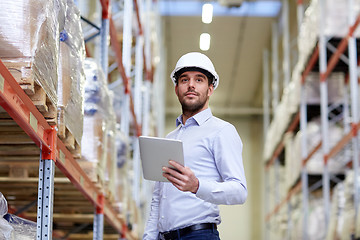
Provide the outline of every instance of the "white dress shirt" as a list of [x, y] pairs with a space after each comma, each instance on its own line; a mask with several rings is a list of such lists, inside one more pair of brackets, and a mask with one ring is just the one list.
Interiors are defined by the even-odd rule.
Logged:
[[177, 139], [182, 140], [184, 151], [184, 164], [191, 169], [199, 180], [199, 187], [196, 194], [189, 192], [182, 192], [168, 182], [156, 182], [153, 194], [150, 216], [147, 222], [143, 240], [154, 240], [158, 238], [159, 232], [164, 232], [181, 228], [200, 223], [214, 223], [219, 224], [221, 220], [219, 213], [218, 204], [225, 204], [227, 205], [244, 203], [247, 197], [247, 190], [242, 158], [242, 142], [234, 126], [212, 115], [210, 108], [207, 109], [186, 120], [185, 126], [182, 122], [182, 115], [176, 119], [177, 128], [168, 134], [167, 138]]

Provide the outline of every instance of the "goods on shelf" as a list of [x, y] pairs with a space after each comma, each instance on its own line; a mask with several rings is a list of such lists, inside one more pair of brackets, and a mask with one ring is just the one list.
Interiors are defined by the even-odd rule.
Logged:
[[112, 117], [115, 118], [111, 121], [109, 121], [109, 125], [107, 131], [107, 139], [108, 137], [106, 152], [107, 152], [106, 157], [105, 178], [105, 194], [108, 198], [112, 200], [112, 203], [115, 199], [116, 195], [116, 191], [117, 169], [116, 171], [117, 163], [117, 158], [116, 160], [117, 155], [116, 134], [116, 126], [115, 117], [113, 114]]
[[72, 0], [61, 1], [59, 0], [59, 30], [60, 34], [59, 55], [59, 77], [57, 95], [58, 93], [58, 135], [63, 139], [69, 150], [73, 152], [75, 157], [80, 157], [80, 147], [83, 128], [83, 101], [85, 76], [84, 74], [83, 63], [85, 59], [85, 54], [84, 37], [83, 39], [80, 17], [80, 13], [76, 6]]
[[[303, 135], [301, 131], [298, 131], [294, 137], [291, 132], [291, 137], [286, 137], [285, 151], [285, 163], [286, 169], [287, 183], [289, 188], [295, 184], [300, 177], [301, 170], [302, 166], [301, 147], [301, 139]], [[320, 143], [321, 139], [320, 119], [316, 118], [308, 123], [306, 132], [307, 136], [306, 138], [307, 144], [308, 152], [312, 151], [314, 147]], [[306, 164], [306, 170], [308, 174], [321, 175], [323, 171], [323, 157], [321, 151], [317, 151], [311, 157]], [[343, 129], [336, 124], [330, 123], [329, 126], [329, 141], [330, 147], [333, 147], [341, 138], [343, 134]], [[330, 173], [335, 174], [340, 174], [344, 172], [345, 167], [344, 163], [346, 159], [330, 158], [328, 164], [328, 169]]]
[[[329, 75], [327, 80], [328, 102], [331, 103], [342, 103], [343, 101], [345, 86], [345, 74], [342, 72], [335, 72]], [[320, 105], [321, 102], [320, 97], [320, 73], [310, 72], [306, 78], [305, 88], [306, 94], [306, 103], [311, 104]]]
[[[299, 58], [303, 64], [306, 64], [308, 57], [313, 50], [317, 42], [317, 39], [320, 33], [320, 10], [321, 8], [319, 0], [312, 0], [309, 6], [305, 12], [304, 18], [299, 33], [298, 41], [299, 53]], [[325, 6], [323, 10], [324, 14], [323, 24], [322, 26], [325, 36], [330, 37], [335, 37], [342, 38], [346, 36], [349, 30], [348, 25], [348, 1], [327, 0]], [[355, 13], [359, 12], [360, 8], [360, 0], [354, 0], [353, 3], [354, 4], [353, 8]], [[353, 35], [357, 37], [360, 36], [360, 29], [357, 29]]]
[[[354, 171], [348, 169], [344, 182], [339, 183], [335, 186], [334, 191], [332, 197], [332, 209], [330, 219], [330, 227], [329, 227], [326, 240], [333, 240], [337, 239], [342, 240], [349, 239], [349, 236], [359, 237], [355, 235], [356, 227], [354, 223], [355, 214], [354, 199]], [[360, 183], [360, 178], [356, 180]]]
[[1, 192], [0, 193], [0, 239], [10, 239], [13, 229], [11, 226], [4, 218], [8, 211], [8, 207], [7, 202], [5, 198]]
[[[266, 144], [264, 150], [264, 160], [268, 162], [276, 147], [282, 139], [282, 135], [292, 120], [293, 116], [298, 110], [300, 102], [300, 94], [302, 74], [309, 59], [318, 41], [320, 16], [319, 12], [320, 6], [319, 0], [312, 0], [310, 5], [306, 10], [303, 22], [300, 29], [298, 39], [298, 61], [294, 67], [289, 85], [285, 86], [281, 100], [275, 111], [274, 116], [267, 133]], [[330, 0], [325, 2], [326, 8], [324, 11], [326, 14], [324, 22], [325, 26], [325, 35], [328, 37], [336, 37], [341, 38], [346, 36], [349, 30], [347, 21], [348, 17], [348, 12], [347, 1]], [[329, 101], [337, 101], [341, 98], [344, 84], [340, 79], [345, 78], [343, 73], [333, 72], [328, 79]], [[307, 92], [311, 95], [307, 102], [309, 104], [319, 103], [320, 97], [312, 94], [320, 91], [316, 84], [307, 85]], [[318, 73], [312, 73], [307, 76], [305, 82], [309, 81], [315, 83]], [[360, 0], [354, 0], [355, 13], [360, 10]], [[358, 28], [354, 36], [360, 36], [360, 31]]]
[[[107, 166], [108, 152], [107, 153], [108, 143], [108, 134], [111, 126], [115, 126], [115, 117], [112, 103], [112, 99], [108, 90], [106, 80], [102, 71], [94, 60], [87, 58], [84, 63], [85, 75], [86, 76], [84, 101], [84, 122], [83, 135], [81, 143], [81, 159], [79, 163], [88, 174], [93, 181], [99, 183], [103, 188], [105, 179], [105, 170]], [[111, 161], [115, 161], [113, 158]]]
[[116, 146], [116, 167], [115, 169], [117, 178], [116, 181], [116, 192], [115, 199], [117, 207], [121, 213], [128, 209], [128, 204], [130, 192], [129, 185], [127, 180], [128, 178], [129, 172], [127, 168], [127, 159], [130, 159], [130, 152], [129, 139], [119, 130], [120, 126], [118, 126], [116, 130], [115, 142]]
[[[287, 221], [289, 227], [286, 235], [281, 235], [281, 239], [300, 239], [305, 230], [309, 239], [319, 239], [334, 240], [356, 238], [359, 224], [359, 220], [355, 221], [354, 194], [354, 183], [347, 183], [350, 178], [348, 172], [345, 181], [341, 183], [343, 175], [348, 171], [354, 152], [354, 146], [349, 143], [352, 132], [350, 124], [355, 119], [347, 119], [354, 100], [345, 83], [345, 75], [349, 73], [354, 59], [349, 58], [349, 64], [344, 58], [350, 56], [351, 44], [347, 50], [347, 38], [341, 41], [345, 37], [354, 29], [349, 28], [349, 10], [348, 1], [327, 0], [323, 1], [324, 5], [320, 7], [322, 0], [312, 0], [306, 11], [299, 30], [298, 43], [298, 61], [292, 72], [291, 82], [284, 89], [281, 101], [275, 110], [273, 120], [268, 130], [264, 152], [264, 161], [280, 156], [278, 150], [285, 146], [285, 165], [286, 171], [287, 196], [282, 204], [276, 205], [274, 212], [281, 213], [285, 208], [283, 203], [290, 204], [287, 215], [291, 214], [291, 219]], [[308, 175], [302, 179], [300, 187], [306, 188], [310, 193], [304, 190], [304, 199], [309, 201], [308, 208], [304, 208], [301, 201], [303, 196], [296, 191], [292, 191], [300, 175], [304, 160], [301, 153], [301, 139], [304, 133], [295, 131], [286, 132], [290, 124], [294, 122], [295, 113], [299, 112], [300, 100], [304, 100], [307, 113], [305, 121], [307, 122], [306, 135], [306, 142], [307, 154], [314, 150], [305, 167], [308, 174], [322, 175], [323, 179]], [[352, 6], [355, 16], [359, 16], [360, 0], [354, 0]], [[326, 74], [319, 74], [320, 64], [324, 63], [325, 59], [328, 65]], [[320, 91], [320, 77], [326, 77], [326, 91]], [[308, 215], [306, 226], [303, 227], [303, 215], [306, 210]], [[360, 35], [360, 30], [358, 26], [353, 35], [357, 39]], [[328, 197], [335, 183], [335, 189], [331, 202]], [[314, 112], [329, 121], [321, 121], [314, 116]], [[328, 135], [326, 142], [321, 135], [321, 130]], [[325, 36], [325, 41], [318, 41], [323, 32]], [[323, 168], [326, 157], [328, 157], [327, 168]], [[298, 199], [299, 203], [294, 205], [293, 199]], [[331, 204], [332, 210], [324, 209]], [[328, 213], [332, 214], [328, 224]], [[326, 104], [320, 99], [326, 97]], [[276, 189], [282, 185], [270, 186]], [[337, 59], [339, 52], [344, 54]], [[316, 193], [312, 192], [314, 188], [318, 189]], [[306, 90], [301, 94], [301, 87]], [[326, 152], [315, 149], [323, 148]], [[355, 53], [359, 59], [359, 51]], [[316, 179], [316, 184], [310, 183]], [[344, 48], [339, 47], [341, 42]], [[342, 176], [333, 176], [340, 173]], [[308, 183], [312, 186], [303, 186]]]
[[29, 240], [36, 239], [36, 223], [19, 217], [14, 215], [8, 214], [8, 208], [6, 199], [0, 191], [0, 239], [5, 240]]
[[[266, 138], [266, 144], [264, 150], [264, 160], [269, 160], [277, 145], [282, 141], [283, 135], [293, 118], [299, 107], [300, 101], [300, 93], [301, 73], [298, 65], [296, 65], [292, 76], [292, 80], [289, 85], [285, 88], [282, 100], [276, 108], [275, 114], [267, 133]], [[329, 103], [340, 103], [343, 101], [344, 91], [344, 82], [345, 78], [344, 73], [339, 72], [331, 73], [328, 79], [328, 97]], [[320, 105], [320, 86], [319, 73], [310, 73], [306, 78], [306, 82], [305, 86], [307, 95], [306, 104]]]
[[298, 146], [295, 146], [294, 141], [294, 133], [290, 132], [289, 132], [284, 135], [284, 139], [285, 161], [285, 171], [286, 187], [287, 189], [291, 189], [293, 187], [297, 180], [298, 180], [301, 168], [301, 161], [297, 161], [299, 160], [296, 156], [296, 160], [295, 157], [295, 148]]
[[42, 0], [38, 1], [30, 0], [6, 0], [0, 2], [0, 33], [0, 57], [16, 79], [46, 118], [50, 118], [54, 123], [56, 120], [57, 91], [58, 47], [58, 25], [54, 3], [53, 1]]
[[[323, 204], [323, 200], [321, 196], [321, 191], [315, 191], [311, 196], [309, 202], [309, 212], [307, 224], [307, 238], [305, 239], [312, 240], [321, 240], [325, 239], [326, 233], [324, 214], [325, 210]], [[293, 204], [291, 220], [293, 224], [292, 223], [291, 235], [291, 239], [302, 239], [303, 231], [303, 217], [304, 217], [302, 208], [301, 199], [302, 195], [300, 193], [292, 202]], [[295, 206], [294, 204], [295, 200], [296, 202]]]

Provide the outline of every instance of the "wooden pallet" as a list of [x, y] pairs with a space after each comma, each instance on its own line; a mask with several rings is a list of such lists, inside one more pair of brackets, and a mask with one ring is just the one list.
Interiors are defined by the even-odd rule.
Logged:
[[60, 135], [58, 131], [59, 138], [62, 140], [66, 147], [71, 153], [74, 158], [77, 159], [81, 158], [81, 149], [80, 145], [76, 140], [72, 134], [68, 129], [69, 128], [65, 127], [65, 133], [64, 135]]
[[67, 148], [72, 154], [73, 157], [77, 159], [81, 158], [81, 149], [80, 144], [76, 139], [75, 137], [69, 129], [65, 118], [64, 109], [60, 108], [58, 108], [58, 110], [57, 115], [58, 115], [57, 119], [58, 135], [60, 138], [64, 143]]
[[4, 65], [5, 65], [24, 91], [29, 97], [37, 108], [43, 115], [50, 125], [55, 125], [57, 118], [57, 110], [56, 105], [50, 99], [48, 95], [42, 87], [34, 80], [34, 76], [32, 68], [32, 63], [27, 61], [12, 62], [8, 62], [4, 61]]

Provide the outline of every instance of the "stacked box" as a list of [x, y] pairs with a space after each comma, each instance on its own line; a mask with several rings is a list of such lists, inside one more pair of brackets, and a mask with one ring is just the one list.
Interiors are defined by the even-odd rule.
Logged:
[[[85, 76], [83, 64], [85, 57], [85, 52], [84, 39], [81, 26], [80, 13], [78, 9], [75, 5], [72, 0], [67, 0], [63, 1], [59, 1], [59, 15], [60, 30], [59, 66], [58, 97], [58, 134], [63, 139], [73, 139], [69, 146], [74, 150], [80, 146], [83, 128], [83, 101]], [[79, 154], [80, 154], [79, 149], [77, 149]]]
[[[33, 101], [40, 111], [44, 112], [48, 112], [54, 108], [56, 116], [57, 93], [57, 81], [59, 33], [58, 28], [59, 26], [55, 7], [53, 1], [41, 0], [1, 0], [0, 5], [0, 58], [9, 69], [19, 83], [24, 85], [24, 90], [30, 95], [35, 95]], [[46, 101], [42, 107], [39, 101]], [[46, 94], [42, 95], [43, 90]]]

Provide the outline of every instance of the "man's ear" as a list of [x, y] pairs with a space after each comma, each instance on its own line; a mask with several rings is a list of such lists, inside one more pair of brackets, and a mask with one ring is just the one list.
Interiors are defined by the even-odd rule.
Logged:
[[175, 92], [178, 97], [178, 85], [176, 83], [175, 88]]
[[214, 88], [213, 84], [210, 84], [208, 89], [209, 89], [208, 93], [208, 97], [209, 97], [213, 94], [214, 90]]

